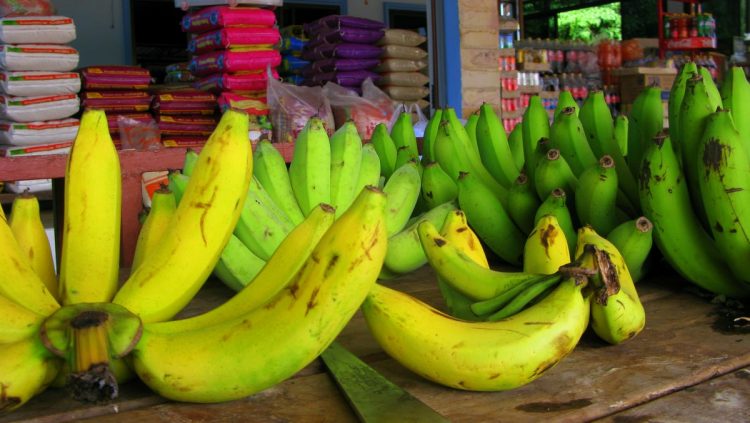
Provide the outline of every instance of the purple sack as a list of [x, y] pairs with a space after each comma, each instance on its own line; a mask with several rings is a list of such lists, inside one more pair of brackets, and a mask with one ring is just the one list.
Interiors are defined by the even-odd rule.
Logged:
[[328, 30], [317, 34], [315, 38], [319, 38], [328, 43], [346, 42], [350, 43], [369, 44], [374, 44], [382, 38], [385, 33], [381, 30], [374, 30], [355, 28], [340, 28], [338, 29]]
[[311, 51], [303, 52], [303, 57], [307, 60], [319, 60], [329, 58], [362, 59], [371, 59], [380, 57], [382, 53], [382, 49], [376, 46], [364, 44], [341, 43], [339, 44], [322, 44]]
[[321, 85], [329, 81], [337, 83], [339, 85], [350, 87], [358, 87], [368, 78], [375, 80], [379, 78], [379, 74], [365, 70], [359, 70], [355, 71], [350, 71], [332, 72], [316, 74], [312, 80]]
[[383, 30], [386, 25], [382, 22], [369, 19], [343, 15], [329, 15], [316, 21], [304, 24], [303, 29], [306, 34], [311, 38], [324, 31], [328, 28], [334, 29], [345, 28], [355, 28], [373, 30]]
[[329, 59], [323, 59], [312, 63], [312, 69], [317, 73], [340, 71], [369, 70], [378, 65], [380, 61], [379, 59], [338, 59], [333, 58]]

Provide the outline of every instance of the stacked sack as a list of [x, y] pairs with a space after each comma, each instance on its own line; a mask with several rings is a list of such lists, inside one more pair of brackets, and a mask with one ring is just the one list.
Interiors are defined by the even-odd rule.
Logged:
[[304, 33], [303, 26], [299, 25], [292, 25], [283, 28], [281, 31], [282, 40], [281, 44], [282, 64], [279, 72], [284, 82], [296, 85], [302, 85], [304, 81], [304, 77], [302, 76], [302, 72], [311, 62], [301, 57], [305, 46], [309, 41]]
[[384, 49], [380, 64], [377, 69], [381, 76], [377, 83], [394, 101], [406, 103], [418, 103], [420, 110], [428, 105], [423, 99], [430, 93], [428, 87], [429, 77], [423, 73], [427, 66], [427, 51], [418, 47], [426, 41], [425, 37], [414, 31], [399, 29], [387, 29], [379, 44]]
[[152, 108], [161, 136], [162, 144], [166, 147], [202, 147], [217, 124], [216, 114], [217, 97], [212, 93], [191, 88], [179, 88], [173, 89], [165, 88], [155, 93]]
[[63, 153], [68, 151], [76, 135], [79, 123], [77, 119], [69, 118], [79, 111], [80, 103], [78, 95], [81, 86], [79, 74], [72, 71], [78, 66], [79, 56], [77, 50], [64, 44], [76, 39], [76, 29], [72, 18], [57, 16], [19, 16], [0, 19], [0, 136], [0, 156]]
[[194, 82], [196, 78], [190, 71], [188, 62], [178, 62], [166, 66], [165, 71], [166, 73], [164, 79], [164, 84], [186, 84]]
[[375, 80], [380, 76], [372, 70], [379, 65], [382, 49], [375, 45], [383, 36], [384, 23], [368, 19], [348, 16], [331, 15], [305, 25], [304, 30], [310, 39], [303, 49], [302, 58], [313, 62], [302, 72], [305, 79], [305, 84], [310, 86], [323, 85], [329, 81], [351, 89], [361, 94], [361, 84], [368, 78]]
[[233, 108], [241, 109], [254, 116], [266, 116], [268, 112], [266, 100], [267, 77], [279, 78], [276, 69], [281, 63], [281, 55], [278, 49], [281, 37], [276, 24], [275, 14], [271, 10], [253, 7], [240, 7], [212, 6], [195, 11], [184, 16], [182, 22], [182, 30], [190, 34], [188, 50], [191, 56], [188, 70], [198, 78], [193, 86], [200, 90], [212, 92], [217, 95], [220, 109]]
[[[148, 90], [151, 83], [151, 75], [147, 69], [136, 66], [117, 65], [119, 66], [91, 66], [83, 68], [81, 72], [83, 82], [82, 107], [104, 110], [107, 116], [110, 133], [114, 142], [118, 149], [123, 147], [120, 127], [132, 127], [153, 122], [150, 112], [152, 96]], [[153, 135], [149, 142], [153, 143]]]

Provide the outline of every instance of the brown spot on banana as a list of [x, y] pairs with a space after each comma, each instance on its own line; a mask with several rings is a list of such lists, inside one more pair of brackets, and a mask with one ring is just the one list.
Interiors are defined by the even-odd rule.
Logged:
[[704, 149], [704, 153], [702, 159], [706, 169], [706, 173], [714, 172], [719, 173], [724, 162], [725, 164], [726, 157], [730, 152], [730, 148], [722, 143], [716, 138], [710, 138], [706, 144]]
[[549, 224], [546, 228], [542, 229], [540, 237], [542, 245], [544, 248], [546, 256], [550, 258], [549, 248], [554, 244], [554, 238], [557, 234], [557, 231], [554, 225]]
[[340, 257], [338, 254], [333, 254], [325, 269], [323, 277], [326, 279], [328, 278], [335, 267]]
[[316, 298], [319, 292], [320, 287], [316, 287], [311, 294], [310, 298], [307, 303], [307, 307], [305, 312], [305, 316], [306, 315], [317, 305]]
[[461, 233], [464, 232], [469, 229], [467, 226], [462, 226], [464, 227], [460, 227], [457, 229], [456, 230], [457, 233]]
[[439, 247], [445, 246], [446, 242], [444, 239], [440, 238], [434, 238], [434, 243]]

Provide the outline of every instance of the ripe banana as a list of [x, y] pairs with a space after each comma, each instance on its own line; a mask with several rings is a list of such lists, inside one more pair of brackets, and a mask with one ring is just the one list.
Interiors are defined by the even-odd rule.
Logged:
[[[676, 77], [670, 90], [668, 105], [668, 118], [670, 133], [674, 145], [677, 146], [681, 144], [681, 135], [680, 131], [681, 127], [679, 120], [681, 106], [685, 95], [687, 84], [687, 80], [693, 77], [697, 72], [697, 67], [694, 61], [688, 61], [682, 67]], [[646, 138], [643, 147], [644, 151], [651, 143], [651, 139]], [[633, 112], [632, 117], [635, 112], [635, 106]]]
[[305, 218], [294, 194], [285, 160], [279, 151], [268, 141], [262, 139], [256, 146], [253, 156], [253, 175], [263, 187], [274, 202], [285, 214], [292, 223], [297, 225]]
[[241, 280], [241, 286], [237, 294], [217, 307], [202, 314], [185, 319], [175, 320], [152, 324], [148, 327], [151, 332], [172, 333], [209, 327], [238, 317], [267, 303], [278, 293], [296, 281], [299, 273], [309, 259], [310, 255], [321, 239], [331, 226], [335, 219], [334, 209], [330, 206], [321, 204], [312, 211], [309, 216], [288, 235], [268, 262], [252, 279]]
[[386, 231], [389, 237], [394, 235], [402, 230], [406, 225], [413, 211], [421, 191], [421, 181], [416, 162], [412, 160], [397, 169], [386, 183], [383, 190], [387, 197], [386, 218]]
[[581, 257], [584, 253], [587, 244], [596, 248], [596, 260], [600, 269], [599, 273], [591, 278], [590, 283], [596, 291], [591, 306], [591, 326], [595, 333], [601, 338], [611, 344], [618, 344], [632, 338], [642, 331], [645, 325], [646, 315], [638, 294], [625, 262], [622, 256], [615, 246], [597, 233], [591, 227], [585, 226], [578, 230], [578, 244], [576, 248], [576, 256]]
[[67, 162], [65, 179], [64, 228], [59, 275], [59, 296], [64, 304], [84, 302], [108, 302], [118, 288], [120, 249], [121, 186], [122, 182], [118, 154], [110, 137], [105, 113], [101, 110], [85, 110], [82, 116], [79, 129]]
[[555, 120], [550, 129], [550, 146], [559, 150], [575, 175], [579, 176], [584, 169], [595, 164], [597, 160], [592, 151], [582, 124], [577, 115], [577, 108], [569, 107], [564, 109], [556, 116]]
[[[698, 151], [697, 170], [699, 177], [700, 194], [716, 246], [737, 279], [750, 284], [750, 276], [746, 273], [747, 261], [750, 256], [750, 179], [750, 162], [740, 134], [735, 127], [732, 115], [729, 110], [719, 110], [708, 118]], [[744, 115], [739, 120], [748, 118]]]
[[397, 150], [402, 147], [408, 147], [409, 157], [414, 158], [419, 157], [419, 153], [416, 140], [416, 136], [414, 130], [411, 113], [401, 112], [396, 120], [393, 124], [390, 135], [393, 140]]
[[536, 190], [539, 199], [546, 199], [549, 194], [556, 188], [561, 188], [568, 192], [575, 193], [578, 185], [578, 180], [576, 176], [565, 159], [557, 149], [550, 149], [542, 160], [537, 161], [537, 166], [535, 170]]
[[145, 322], [161, 321], [171, 318], [189, 302], [205, 281], [214, 267], [239, 218], [252, 174], [252, 155], [248, 138], [248, 116], [244, 113], [228, 109], [223, 115], [216, 128], [204, 146], [181, 201], [175, 212], [172, 223], [154, 252], [145, 259], [115, 295], [113, 302], [123, 306], [140, 317]]
[[407, 294], [376, 284], [367, 297], [362, 307], [363, 314], [371, 332], [382, 348], [392, 357], [410, 370], [436, 383], [463, 390], [490, 391], [513, 389], [530, 382], [542, 375], [572, 351], [588, 325], [589, 301], [582, 293], [582, 287], [571, 278], [564, 281], [551, 293], [537, 304], [505, 320], [497, 322], [467, 322], [448, 316]]
[[[0, 345], [4, 345], [22, 340], [23, 339], [37, 334], [39, 327], [45, 316], [41, 315], [30, 310], [9, 299], [3, 295], [0, 295], [0, 311], [3, 317], [3, 323], [0, 327]], [[2, 410], [2, 406], [0, 406], [0, 411]]]
[[432, 116], [429, 120], [424, 132], [423, 140], [422, 153], [423, 158], [426, 162], [437, 161], [436, 157], [434, 153], [434, 144], [442, 118], [442, 109], [435, 109]]
[[524, 167], [525, 158], [524, 155], [524, 148], [522, 128], [522, 124], [517, 124], [508, 136], [508, 142], [512, 156], [514, 162], [516, 167], [520, 172]]
[[459, 206], [466, 214], [469, 224], [491, 250], [502, 259], [511, 264], [520, 265], [522, 261], [523, 247], [525, 237], [511, 219], [501, 201], [475, 176], [469, 173], [461, 173], [458, 180], [458, 200]]
[[289, 167], [289, 177], [296, 198], [301, 210], [306, 217], [315, 206], [321, 203], [330, 204], [330, 173], [331, 159], [330, 142], [323, 121], [317, 117], [311, 117], [296, 139], [292, 160]]
[[612, 230], [607, 236], [607, 240], [611, 242], [620, 253], [622, 255], [629, 272], [634, 282], [637, 282], [643, 278], [644, 274], [644, 265], [651, 251], [653, 240], [653, 225], [644, 215], [636, 219], [624, 222]]
[[547, 275], [556, 273], [560, 267], [571, 262], [571, 255], [565, 235], [557, 220], [554, 215], [545, 215], [538, 221], [529, 235], [524, 246], [523, 271], [529, 273], [545, 274]]
[[[469, 227], [464, 213], [460, 210], [453, 210], [446, 217], [442, 227], [440, 233], [444, 238], [480, 266], [489, 269], [489, 264], [480, 241], [476, 235]], [[449, 314], [459, 319], [475, 321], [482, 319], [472, 311], [471, 306], [473, 300], [454, 288], [447, 282], [437, 275], [437, 283]]]
[[618, 175], [615, 169], [615, 162], [610, 156], [606, 155], [599, 160], [599, 165], [586, 169], [580, 176], [574, 202], [581, 225], [590, 225], [599, 233], [606, 235], [619, 224], [616, 212], [616, 204], [618, 188]]
[[131, 273], [140, 266], [144, 259], [155, 251], [164, 234], [168, 229], [177, 207], [174, 193], [166, 187], [162, 187], [154, 192], [151, 203], [151, 208], [139, 232], [137, 240], [131, 269]]
[[382, 277], [387, 278], [390, 276], [409, 273], [418, 269], [427, 263], [427, 258], [421, 244], [417, 230], [419, 223], [427, 220], [436, 226], [442, 226], [447, 216], [451, 211], [456, 210], [456, 206], [454, 202], [449, 202], [438, 206], [412, 219], [412, 223], [408, 224], [402, 231], [388, 238], [388, 249], [384, 262], [384, 270]]
[[750, 85], [747, 80], [744, 71], [742, 67], [733, 66], [726, 75], [720, 93], [723, 107], [730, 110], [734, 118], [734, 122], [743, 144], [745, 152], [750, 152], [750, 120], [744, 117], [750, 116]]
[[367, 186], [379, 186], [379, 181], [381, 177], [380, 159], [373, 145], [369, 143], [363, 145], [361, 153], [360, 171], [357, 180], [357, 192], [359, 192]]
[[213, 270], [214, 275], [232, 290], [237, 291], [242, 290], [247, 284], [251, 282], [266, 264], [266, 261], [256, 255], [238, 238], [232, 233]]
[[507, 188], [511, 187], [518, 176], [520, 171], [515, 162], [503, 127], [492, 106], [485, 102], [481, 107], [476, 127], [476, 140], [480, 157], [483, 164], [495, 179], [501, 184]]
[[257, 256], [263, 260], [268, 260], [294, 226], [278, 208], [259, 182], [256, 178], [252, 178], [249, 189], [242, 207], [240, 217], [234, 229], [234, 234]]
[[357, 182], [360, 169], [362, 142], [355, 125], [352, 121], [348, 121], [333, 134], [330, 140], [331, 144], [330, 196], [332, 205], [336, 210], [336, 215], [339, 216], [345, 212], [359, 193]]
[[38, 199], [33, 195], [24, 193], [18, 196], [13, 201], [11, 213], [8, 223], [21, 250], [27, 254], [31, 267], [44, 283], [50, 293], [54, 295], [58, 294], [58, 283], [49, 241], [46, 234], [41, 218]]
[[158, 333], [151, 331], [149, 324], [144, 325], [142, 337], [132, 354], [134, 368], [142, 380], [160, 395], [173, 400], [209, 403], [242, 398], [272, 386], [290, 377], [314, 360], [334, 339], [349, 321], [374, 285], [387, 248], [384, 217], [385, 197], [379, 190], [371, 187], [362, 191], [350, 209], [341, 216], [326, 233], [311, 254], [295, 283], [275, 296], [266, 306], [254, 309], [235, 318], [206, 328], [172, 333]]
[[388, 132], [387, 126], [383, 123], [379, 123], [374, 129], [371, 137], [370, 142], [374, 147], [379, 157], [381, 173], [387, 180], [391, 175], [395, 170], [395, 166], [397, 153], [397, 149], [393, 140]]
[[525, 167], [532, 186], [535, 186], [534, 173], [537, 164], [535, 153], [538, 143], [541, 138], [549, 138], [550, 132], [549, 121], [547, 113], [543, 106], [541, 98], [536, 94], [530, 98], [528, 107], [524, 113], [522, 121], [522, 130], [524, 150]]
[[421, 184], [422, 196], [428, 209], [431, 209], [441, 204], [455, 200], [458, 194], [458, 189], [456, 184], [452, 178], [443, 170], [437, 162], [430, 162], [425, 165], [422, 177]]
[[659, 249], [671, 266], [687, 280], [715, 294], [722, 294], [737, 298], [750, 296], [750, 289], [735, 279], [713, 241], [700, 224], [691, 206], [687, 186], [669, 137], [662, 135], [655, 138], [644, 154], [641, 173], [641, 203], [645, 216], [654, 224], [654, 238]]
[[638, 174], [643, 153], [653, 138], [663, 130], [663, 106], [661, 98], [661, 88], [655, 87], [648, 87], [638, 96], [641, 97], [640, 102], [639, 112], [636, 116], [634, 109], [634, 119], [637, 119], [637, 133], [628, 139], [633, 143], [628, 145], [628, 155], [629, 167], [633, 175]]
[[0, 349], [0, 386], [2, 386], [2, 394], [0, 398], [0, 411], [5, 412], [14, 410], [26, 403], [32, 397], [45, 389], [54, 379], [61, 366], [61, 360], [49, 353], [42, 343], [38, 334], [35, 333], [20, 340], [4, 345]]
[[562, 90], [559, 94], [557, 104], [554, 115], [554, 121], [556, 121], [561, 113], [566, 109], [570, 107], [574, 108], [574, 112], [577, 117], [580, 109], [570, 90]]
[[529, 234], [532, 230], [534, 226], [534, 214], [539, 207], [541, 203], [536, 193], [532, 188], [525, 173], [520, 173], [509, 192], [508, 203], [508, 213], [513, 221], [524, 234]]
[[199, 157], [198, 152], [191, 148], [187, 148], [183, 163], [182, 174], [187, 176], [191, 176]]
[[558, 188], [551, 192], [549, 196], [544, 200], [535, 213], [534, 219], [535, 225], [540, 219], [546, 215], [554, 215], [557, 221], [565, 235], [568, 246], [570, 251], [574, 251], [577, 238], [577, 233], [569, 210], [567, 206], [567, 199], [565, 190]]

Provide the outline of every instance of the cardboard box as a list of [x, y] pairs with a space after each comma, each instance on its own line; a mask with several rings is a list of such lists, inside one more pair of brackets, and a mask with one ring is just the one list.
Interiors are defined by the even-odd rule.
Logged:
[[662, 68], [636, 67], [634, 68], [624, 68], [616, 69], [613, 74], [619, 76], [622, 103], [632, 103], [645, 87], [654, 86], [661, 88], [664, 91], [669, 91], [676, 77], [677, 70], [673, 68]]

